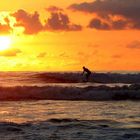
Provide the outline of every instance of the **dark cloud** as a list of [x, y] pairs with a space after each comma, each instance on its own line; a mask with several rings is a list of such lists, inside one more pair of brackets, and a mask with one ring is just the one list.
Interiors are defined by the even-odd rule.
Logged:
[[51, 12], [58, 12], [59, 10], [59, 12], [63, 11], [63, 9], [55, 6], [51, 6], [47, 8], [46, 9], [45, 7], [46, 11]]
[[134, 41], [127, 45], [127, 48], [138, 49], [140, 49], [140, 41], [136, 41], [138, 40]]
[[29, 13], [24, 10], [21, 9], [19, 10], [13, 14], [11, 15], [14, 16], [16, 18], [17, 22], [15, 25], [16, 26], [21, 26], [25, 28], [25, 29], [24, 33], [27, 34], [36, 34], [42, 31], [43, 30], [43, 26], [39, 18], [39, 13], [37, 12], [35, 12], [32, 14]]
[[138, 0], [95, 0], [95, 1], [88, 3], [87, 2], [79, 4], [74, 4], [69, 7], [70, 9], [77, 10], [90, 13], [94, 13], [94, 12], [99, 14], [100, 12], [101, 16], [103, 13], [103, 15], [107, 14], [108, 16], [108, 14], [117, 15], [123, 15], [127, 17], [138, 17], [138, 13], [140, 13], [140, 1]]
[[12, 57], [17, 56], [17, 54], [21, 53], [21, 50], [17, 49], [9, 49], [1, 51], [0, 52], [0, 56], [8, 57]]
[[95, 18], [91, 20], [88, 26], [90, 28], [94, 28], [100, 30], [113, 30], [114, 29], [115, 30], [128, 29], [128, 25], [127, 27], [128, 24], [127, 21], [119, 19], [119, 20], [114, 21], [108, 20], [110, 21], [102, 21], [104, 20], [97, 18]]
[[68, 16], [67, 15], [62, 13], [63, 12], [54, 12], [59, 10], [59, 11], [61, 10], [56, 7], [50, 7], [49, 10], [53, 12], [51, 12], [51, 17], [47, 19], [45, 24], [43, 25], [40, 20], [39, 15], [39, 13], [37, 12], [31, 13], [33, 14], [26, 12], [27, 11], [21, 9], [11, 15], [16, 18], [17, 23], [13, 26], [18, 27], [24, 27], [25, 30], [24, 31], [25, 34], [36, 34], [40, 32], [51, 31], [78, 31], [82, 29], [83, 28], [79, 25], [71, 23]]
[[[75, 10], [81, 11], [89, 13], [93, 13], [97, 15], [97, 16], [103, 20], [105, 20], [109, 22], [110, 24], [110, 28], [113, 29], [140, 29], [140, 20], [139, 16], [140, 10], [140, 0], [96, 0], [92, 2], [89, 2], [91, 3], [86, 2], [79, 4], [74, 4], [69, 7], [70, 9]], [[118, 17], [121, 19], [114, 20], [114, 17]]]
[[49, 17], [48, 19], [45, 26], [45, 30], [58, 31], [78, 31], [82, 29], [81, 25], [74, 24], [70, 22], [69, 17], [65, 14], [64, 14], [61, 12], [52, 12], [51, 15], [50, 19]]
[[95, 28], [101, 30], [109, 30], [110, 28], [110, 27], [107, 23], [103, 22], [99, 19], [95, 18], [96, 19], [92, 19], [89, 24], [88, 27], [93, 28]]
[[121, 20], [116, 20], [118, 21], [113, 21], [112, 24], [112, 29], [119, 29], [117, 30], [122, 29], [127, 29], [128, 25], [127, 21]]

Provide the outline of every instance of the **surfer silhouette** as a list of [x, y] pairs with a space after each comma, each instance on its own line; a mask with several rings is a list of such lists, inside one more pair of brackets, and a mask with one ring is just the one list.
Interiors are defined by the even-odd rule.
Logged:
[[87, 68], [84, 66], [83, 67], [83, 73], [82, 73], [84, 77], [84, 80], [82, 81], [87, 82], [88, 81], [91, 74], [91, 71]]

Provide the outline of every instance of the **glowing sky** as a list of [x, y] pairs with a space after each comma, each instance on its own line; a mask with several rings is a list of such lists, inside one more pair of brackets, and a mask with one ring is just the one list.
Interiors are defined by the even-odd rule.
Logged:
[[[50, 0], [30, 0], [26, 1], [20, 0], [4, 0], [0, 5], [0, 66], [1, 64], [0, 71], [11, 71], [9, 70], [21, 71], [36, 70], [59, 71], [81, 70], [82, 65], [89, 67], [92, 71], [101, 70], [107, 71], [118, 70], [140, 70], [140, 15], [139, 17], [140, 9], [140, 0]], [[10, 44], [6, 44], [8, 40], [10, 40]]]

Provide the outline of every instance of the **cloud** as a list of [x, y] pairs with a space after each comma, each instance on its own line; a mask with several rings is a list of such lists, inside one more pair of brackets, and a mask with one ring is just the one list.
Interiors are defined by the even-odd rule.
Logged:
[[115, 21], [112, 22], [112, 28], [115, 29], [127, 29], [127, 25], [128, 27], [127, 23], [128, 25], [127, 21], [121, 20], [122, 19]]
[[51, 6], [47, 8], [45, 8], [46, 11], [51, 12], [58, 12], [59, 10], [59, 12], [63, 11], [63, 9], [55, 6]]
[[12, 22], [11, 17], [9, 13], [10, 12], [0, 12], [0, 32], [1, 36], [2, 34], [6, 35], [11, 33], [13, 30]]
[[81, 25], [71, 23], [68, 16], [59, 11], [63, 11], [60, 8], [53, 6], [50, 7], [45, 10], [51, 11], [51, 16], [47, 19], [46, 19], [44, 24], [41, 23], [39, 16], [40, 16], [38, 12], [36, 11], [33, 13], [29, 13], [24, 10], [21, 9], [11, 15], [16, 18], [16, 24], [15, 22], [14, 27], [24, 27], [24, 34], [36, 34], [40, 32], [51, 31], [78, 31], [82, 29]]
[[64, 59], [69, 58], [71, 57], [65, 52], [61, 52], [63, 53], [60, 53], [58, 57], [61, 58], [66, 58]]
[[46, 56], [46, 52], [44, 52], [40, 53], [37, 57], [38, 58], [44, 58]]
[[5, 24], [4, 25], [0, 23], [0, 34], [6, 34], [10, 33], [10, 32], [12, 29], [9, 25]]
[[21, 50], [17, 49], [9, 49], [1, 51], [0, 52], [0, 56], [8, 57], [12, 57], [17, 56], [17, 54], [21, 53]]
[[140, 20], [139, 16], [140, 10], [140, 0], [96, 0], [92, 2], [86, 2], [78, 4], [72, 4], [72, 5], [68, 7], [73, 10], [81, 11], [83, 12], [96, 14], [99, 19], [100, 17], [100, 20], [104, 20], [110, 24], [110, 28], [113, 29], [140, 29]]
[[[99, 54], [99, 51], [95, 49], [96, 50], [92, 50], [87, 53], [82, 51], [78, 52], [75, 57], [75, 59], [80, 60], [80, 64], [82, 61], [83, 65], [85, 62], [85, 64], [90, 62], [92, 57], [95, 56], [97, 58]], [[95, 61], [94, 59], [93, 61]]]
[[127, 48], [138, 49], [140, 49], [140, 41], [136, 41], [138, 40], [134, 41], [127, 45]]
[[111, 21], [111, 19], [108, 23], [108, 21], [105, 21], [99, 18], [93, 18], [90, 22], [88, 26], [90, 28], [94, 28], [100, 30], [114, 30], [112, 29], [116, 30], [127, 29], [127, 24], [129, 24], [125, 21], [121, 19], [115, 20], [117, 21]]
[[17, 22], [15, 25], [16, 26], [21, 26], [25, 28], [25, 29], [24, 33], [27, 34], [36, 34], [42, 31], [43, 30], [43, 26], [39, 18], [39, 13], [35, 11], [33, 14], [31, 14], [27, 12], [24, 10], [21, 9], [16, 12], [11, 15], [14, 16], [16, 18]]
[[68, 16], [67, 15], [62, 13], [63, 12], [52, 12], [51, 15], [50, 19], [49, 17], [48, 19], [45, 26], [45, 30], [58, 31], [80, 31], [82, 29], [81, 25], [71, 23]]
[[112, 55], [112, 58], [117, 59], [121, 58], [122, 56], [123, 55], [115, 54], [117, 55]]
[[93, 28], [99, 29], [102, 30], [109, 30], [110, 28], [109, 24], [106, 23], [101, 21], [100, 19], [94, 18], [96, 19], [92, 19], [89, 24], [88, 27]]

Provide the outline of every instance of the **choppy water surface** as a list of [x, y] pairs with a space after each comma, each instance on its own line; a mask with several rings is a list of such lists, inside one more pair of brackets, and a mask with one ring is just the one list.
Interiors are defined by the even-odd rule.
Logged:
[[137, 123], [134, 122], [140, 121], [140, 102], [126, 101], [106, 101], [102, 102], [88, 101], [49, 101], [46, 100], [42, 101], [31, 101], [23, 102], [25, 101], [9, 102], [1, 102], [0, 105], [0, 121], [20, 122], [37, 121], [41, 121], [48, 120], [53, 118], [57, 118], [61, 119], [66, 118], [82, 120], [109, 120], [121, 122], [128, 125], [137, 127]]
[[101, 139], [110, 140], [115, 139], [123, 140], [128, 139], [135, 140], [139, 140], [140, 136], [140, 112], [139, 110], [140, 106], [140, 102], [124, 101], [106, 101], [102, 102], [90, 101], [49, 101], [46, 100], [42, 101], [33, 101], [27, 102], [23, 101], [13, 102], [0, 102], [0, 135], [2, 139], [11, 140], [11, 139], [20, 140], [24, 140], [28, 139], [33, 140], [43, 139], [68, 140], [76, 139], [77, 140], [86, 140]]

